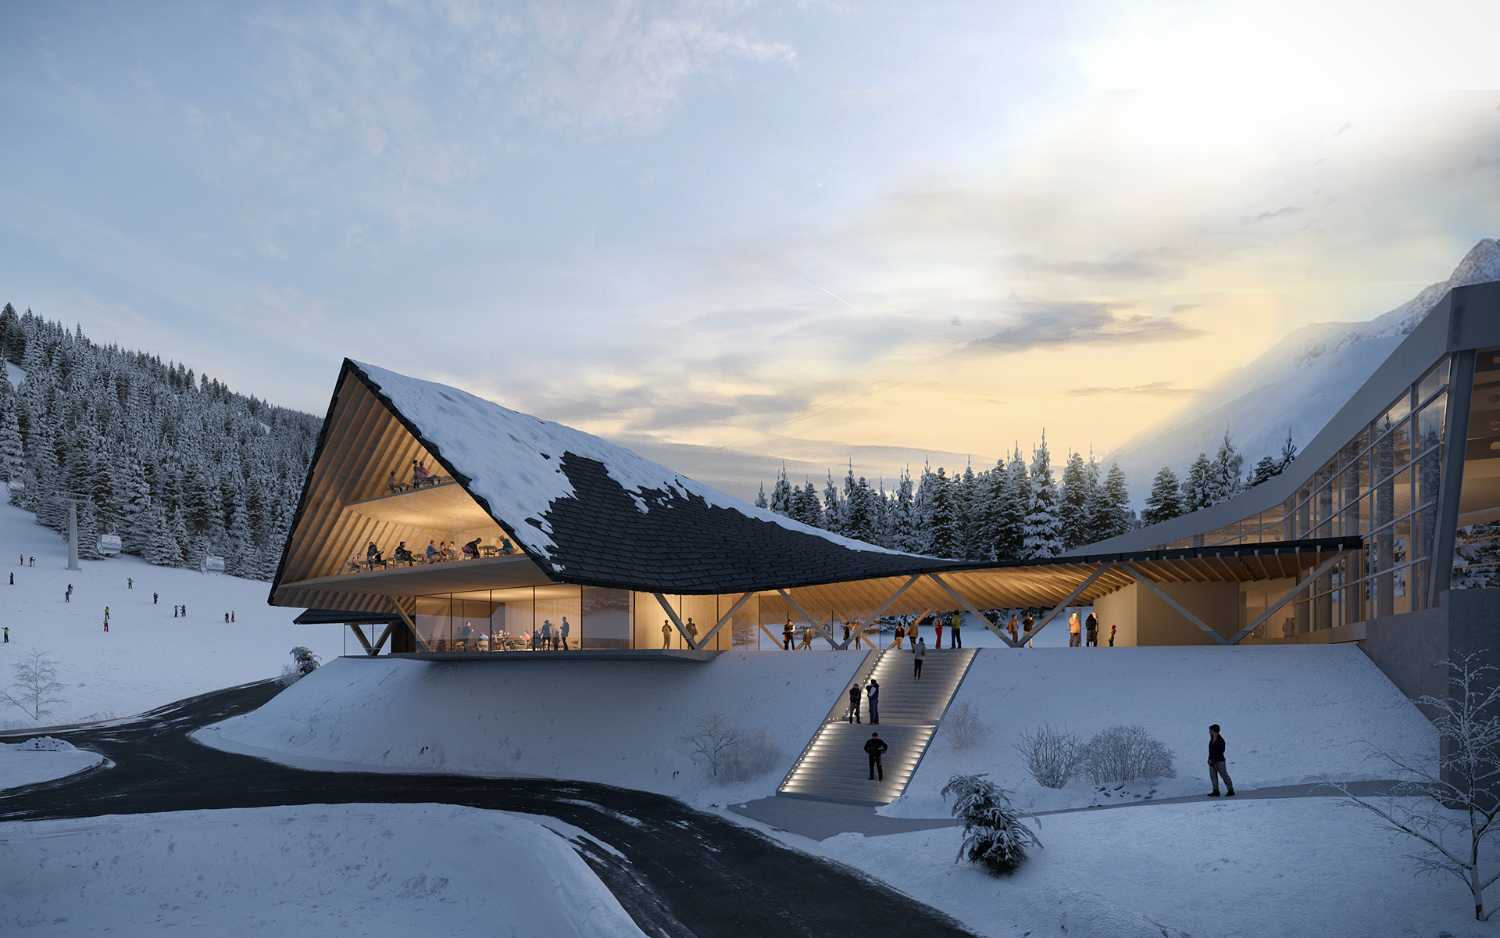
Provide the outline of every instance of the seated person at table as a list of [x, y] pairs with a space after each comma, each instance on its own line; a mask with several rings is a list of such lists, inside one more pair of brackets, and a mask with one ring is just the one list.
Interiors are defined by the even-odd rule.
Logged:
[[389, 474], [388, 485], [388, 491], [394, 493], [401, 492], [403, 488], [402, 484], [397, 480], [395, 471], [394, 470]]
[[425, 550], [425, 558], [427, 563], [433, 563], [437, 561], [438, 557], [438, 551], [431, 539]]
[[509, 538], [503, 537], [499, 539], [499, 550], [501, 554], [511, 554], [515, 552], [515, 548]]
[[439, 548], [440, 558], [445, 561], [450, 561], [454, 559], [454, 552], [452, 546], [445, 541], [440, 543]]
[[409, 564], [414, 563], [415, 558], [408, 549], [404, 540], [399, 543], [394, 552], [394, 560], [398, 563], [405, 563]]
[[384, 566], [384, 560], [379, 549], [373, 541], [368, 544], [366, 555], [366, 560], [371, 568], [378, 564]]
[[467, 559], [475, 559], [479, 557], [479, 546], [482, 539], [476, 538], [471, 541], [464, 544], [462, 547], [463, 556]]
[[412, 484], [413, 488], [420, 487], [428, 482], [430, 475], [424, 464], [413, 458], [412, 467]]

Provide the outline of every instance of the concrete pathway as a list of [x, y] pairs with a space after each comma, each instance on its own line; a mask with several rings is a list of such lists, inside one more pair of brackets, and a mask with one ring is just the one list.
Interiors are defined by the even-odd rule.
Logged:
[[[732, 812], [767, 825], [773, 829], [821, 841], [843, 833], [857, 833], [866, 836], [882, 836], [939, 828], [957, 826], [958, 820], [951, 818], [898, 818], [879, 815], [873, 806], [869, 806], [778, 795], [728, 806]], [[1339, 797], [1342, 793], [1325, 782], [1240, 790], [1231, 801], [1321, 797]], [[1203, 794], [1166, 798], [1139, 799], [1029, 813], [1023, 817], [1041, 817], [1076, 813], [1214, 801]], [[1399, 782], [1392, 780], [1371, 780], [1348, 783], [1352, 793], [1366, 797], [1377, 797], [1392, 794]]]

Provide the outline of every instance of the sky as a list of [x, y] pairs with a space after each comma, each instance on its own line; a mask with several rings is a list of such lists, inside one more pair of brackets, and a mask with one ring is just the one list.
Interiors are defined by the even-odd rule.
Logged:
[[0, 297], [108, 340], [185, 362], [246, 392], [321, 414], [343, 356], [462, 386], [515, 408], [606, 435], [710, 479], [766, 477], [783, 458], [806, 472], [845, 466], [887, 479], [906, 461], [987, 461], [1045, 435], [1054, 450], [1108, 451], [1192, 404], [1194, 393], [1306, 323], [1371, 318], [1446, 275], [1475, 241], [1500, 234], [1500, 4], [1466, 3], [902, 3], [391, 0], [385, 3], [0, 4]]

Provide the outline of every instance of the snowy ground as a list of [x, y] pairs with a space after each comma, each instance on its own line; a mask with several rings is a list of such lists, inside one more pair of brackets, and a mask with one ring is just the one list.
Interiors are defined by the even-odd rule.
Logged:
[[445, 935], [578, 936], [613, 938], [642, 934], [610, 892], [564, 839], [579, 833], [556, 820], [444, 805], [342, 805], [201, 811], [0, 824], [8, 871], [0, 880], [0, 933], [11, 935], [144, 935], [182, 928], [187, 934], [292, 937], [342, 934], [365, 936]]
[[[339, 659], [290, 687], [258, 710], [202, 730], [195, 738], [208, 744], [302, 767], [534, 776], [592, 781], [667, 794], [699, 806], [758, 797], [773, 791], [846, 684], [864, 655], [730, 652], [707, 663], [489, 660], [469, 662], [428, 662], [403, 659]], [[770, 769], [750, 783], [711, 785], [682, 738], [714, 712], [742, 731], [765, 730], [778, 753]]]
[[1302, 936], [1328, 938], [1467, 936], [1492, 935], [1495, 928], [1474, 923], [1467, 888], [1450, 876], [1416, 876], [1406, 843], [1379, 829], [1368, 814], [1326, 797], [1134, 807], [1045, 817], [1037, 828], [1044, 847], [1013, 877], [995, 879], [967, 864], [954, 865], [960, 834], [957, 828], [870, 838], [847, 833], [818, 844], [798, 839], [797, 845], [852, 865], [955, 917], [980, 934], [998, 936], [1108, 935], [1112, 938], [1146, 938]]
[[[343, 653], [343, 630], [337, 626], [298, 627], [290, 624], [298, 610], [267, 607], [268, 583], [152, 566], [134, 557], [119, 556], [105, 561], [81, 562], [82, 571], [66, 571], [66, 543], [50, 530], [34, 524], [32, 515], [6, 503], [6, 487], [0, 484], [0, 625], [9, 627], [11, 642], [0, 646], [0, 689], [12, 689], [14, 664], [35, 648], [49, 653], [58, 667], [62, 701], [39, 721], [0, 700], [0, 728], [16, 728], [131, 715], [190, 695], [278, 675], [293, 645], [304, 644], [326, 658]], [[179, 620], [172, 617], [173, 604], [186, 604], [190, 616]], [[35, 566], [16, 566], [19, 553], [36, 557]], [[104, 607], [111, 609], [110, 633], [103, 633]], [[236, 624], [223, 623], [223, 614], [234, 609]], [[63, 602], [68, 583], [75, 587], [71, 602]], [[160, 593], [159, 604], [152, 604], [152, 592]], [[134, 589], [127, 589], [127, 578], [134, 578]]]
[[77, 749], [65, 741], [53, 739], [34, 739], [18, 744], [0, 743], [0, 790], [47, 781], [83, 771], [101, 763], [104, 759], [96, 753]]
[[[984, 651], [977, 656], [952, 705], [975, 706], [992, 731], [984, 743], [962, 752], [954, 748], [945, 722], [903, 798], [881, 811], [894, 816], [929, 817], [947, 814], [938, 790], [954, 773], [987, 772], [1026, 810], [1043, 810], [1142, 797], [1154, 791], [1157, 798], [1206, 792], [1207, 724], [1220, 722], [1228, 744], [1229, 769], [1238, 786], [1251, 788], [1335, 778], [1348, 780], [1391, 777], [1389, 767], [1370, 756], [1370, 741], [1411, 760], [1436, 762], [1437, 737], [1430, 723], [1354, 645], [1293, 645], [1289, 646], [1103, 648]], [[1021, 731], [1045, 723], [1087, 736], [1113, 724], [1140, 724], [1174, 752], [1177, 778], [1101, 792], [1082, 779], [1062, 790], [1044, 789], [1031, 779], [1015, 746]]]

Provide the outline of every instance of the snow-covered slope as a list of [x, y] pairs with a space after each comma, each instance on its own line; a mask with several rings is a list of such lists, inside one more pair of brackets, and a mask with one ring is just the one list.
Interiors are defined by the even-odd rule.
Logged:
[[[447, 772], [490, 776], [525, 775], [592, 781], [668, 794], [696, 804], [761, 796], [774, 790], [864, 656], [856, 653], [730, 653], [705, 664], [574, 660], [440, 663], [403, 659], [338, 660], [290, 687], [258, 710], [202, 730], [195, 737], [206, 744], [307, 768], [361, 769], [392, 772]], [[765, 774], [746, 785], [711, 787], [684, 740], [706, 716], [718, 713], [744, 733], [764, 730], [778, 754]]]
[[[1082, 649], [986, 650], [979, 652], [951, 707], [973, 706], [993, 731], [983, 743], [967, 750], [954, 749], [946, 720], [902, 799], [882, 811], [899, 816], [936, 816], [945, 813], [939, 789], [956, 772], [988, 772], [1000, 784], [1014, 791], [1017, 804], [1030, 811], [1138, 797], [1155, 788], [1158, 797], [1205, 792], [1207, 725], [1217, 721], [1224, 726], [1231, 776], [1244, 788], [1305, 782], [1330, 776], [1349, 779], [1389, 778], [1389, 766], [1369, 758], [1372, 741], [1420, 765], [1436, 762], [1436, 732], [1416, 708], [1353, 644], [1232, 647], [1153, 647]], [[1020, 734], [1045, 723], [1087, 737], [1111, 725], [1139, 724], [1174, 752], [1177, 776], [1105, 797], [1083, 779], [1062, 790], [1043, 788], [1031, 779], [1016, 745]]]
[[102, 756], [94, 752], [79, 749], [62, 740], [40, 737], [16, 744], [0, 743], [0, 790], [48, 781], [80, 772], [93, 767], [104, 761]]
[[568, 426], [521, 413], [453, 387], [400, 374], [377, 366], [355, 362], [356, 366], [455, 468], [470, 478], [469, 489], [486, 501], [497, 516], [510, 524], [519, 540], [536, 554], [549, 558], [556, 547], [547, 515], [553, 502], [575, 495], [574, 486], [560, 464], [564, 452], [600, 462], [614, 481], [633, 497], [637, 510], [647, 512], [658, 506], [649, 500], [653, 493], [673, 493], [680, 498], [700, 498], [712, 507], [723, 508], [855, 550], [892, 554], [896, 552], [806, 525], [714, 490], [616, 444]]
[[351, 804], [178, 812], [0, 824], [7, 860], [0, 907], [0, 933], [9, 936], [159, 935], [168, 933], [285, 938], [342, 934], [365, 936], [557, 936], [561, 938], [639, 938], [643, 935], [610, 891], [568, 843], [577, 830], [548, 818], [445, 805], [367, 805]]
[[[297, 610], [267, 607], [265, 582], [150, 565], [139, 559], [122, 555], [106, 561], [82, 561], [80, 572], [66, 570], [66, 545], [53, 531], [35, 524], [31, 514], [6, 503], [5, 485], [0, 485], [0, 625], [10, 629], [10, 644], [0, 644], [0, 689], [13, 690], [14, 665], [34, 649], [48, 653], [57, 665], [61, 699], [40, 722], [30, 719], [24, 712], [0, 698], [0, 728], [60, 723], [134, 714], [190, 695], [278, 675], [293, 645], [306, 645], [325, 658], [342, 654], [344, 643], [340, 626], [292, 626]], [[186, 604], [187, 618], [172, 618], [172, 607]], [[110, 607], [110, 633], [103, 633], [104, 607]], [[35, 558], [35, 566], [17, 566], [18, 555]], [[224, 612], [234, 610], [236, 624], [223, 623]], [[63, 600], [69, 583], [75, 587], [70, 603]]]
[[1143, 498], [1156, 471], [1166, 464], [1180, 474], [1200, 451], [1212, 454], [1227, 429], [1251, 464], [1262, 455], [1277, 453], [1289, 431], [1298, 447], [1305, 445], [1446, 294], [1455, 287], [1500, 279], [1500, 241], [1486, 239], [1476, 243], [1446, 280], [1427, 286], [1413, 299], [1367, 322], [1313, 324], [1288, 335], [1261, 356], [1203, 391], [1187, 411], [1129, 441], [1111, 456], [1125, 471], [1137, 500]]

